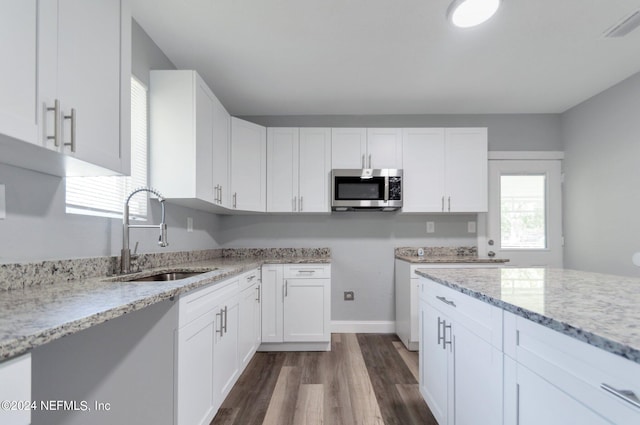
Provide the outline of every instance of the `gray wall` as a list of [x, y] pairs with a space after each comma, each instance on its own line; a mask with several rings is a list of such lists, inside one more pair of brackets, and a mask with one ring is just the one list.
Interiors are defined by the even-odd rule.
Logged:
[[[119, 255], [122, 241], [121, 220], [66, 214], [64, 179], [6, 165], [0, 163], [0, 184], [6, 184], [6, 219], [0, 221], [0, 262], [25, 261], [47, 259], [71, 258], [110, 255]], [[139, 252], [172, 251], [215, 248], [219, 245], [215, 239], [219, 221], [218, 216], [169, 204], [167, 210], [169, 247], [164, 249], [157, 246], [157, 232], [149, 230], [132, 230], [131, 242], [140, 241]], [[174, 69], [173, 64], [134, 21], [133, 26], [133, 74], [148, 85], [150, 69]], [[150, 207], [150, 218], [152, 222], [159, 222], [160, 214], [158, 203], [152, 200]], [[187, 216], [194, 218], [194, 233], [186, 233]]]
[[640, 276], [640, 269], [632, 264], [631, 257], [640, 247], [640, 72], [624, 81], [564, 113], [562, 117], [562, 131], [565, 154], [564, 222], [565, 236], [565, 267], [576, 269], [634, 276]]
[[560, 114], [493, 114], [491, 115], [381, 115], [359, 116], [350, 115], [340, 116], [246, 116], [241, 118], [266, 126], [295, 127], [426, 127], [488, 127], [489, 139], [489, 150], [498, 151], [557, 151], [562, 150]]

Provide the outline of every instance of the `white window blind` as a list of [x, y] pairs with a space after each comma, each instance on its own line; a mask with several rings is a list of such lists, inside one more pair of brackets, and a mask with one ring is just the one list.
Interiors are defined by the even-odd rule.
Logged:
[[[148, 144], [147, 97], [147, 88], [136, 79], [132, 77], [131, 82], [131, 176], [79, 177], [66, 177], [66, 212], [69, 213], [121, 218], [125, 197], [135, 188], [147, 185], [147, 148]], [[138, 193], [130, 202], [130, 213], [134, 218], [145, 219], [147, 215], [147, 196]]]

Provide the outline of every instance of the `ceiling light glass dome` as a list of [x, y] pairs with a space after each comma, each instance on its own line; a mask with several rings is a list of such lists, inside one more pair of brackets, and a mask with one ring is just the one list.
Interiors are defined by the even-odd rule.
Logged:
[[501, 0], [454, 0], [449, 7], [447, 12], [447, 16], [450, 22], [457, 27], [466, 28], [472, 27], [480, 24], [491, 18], [496, 12], [500, 6]]

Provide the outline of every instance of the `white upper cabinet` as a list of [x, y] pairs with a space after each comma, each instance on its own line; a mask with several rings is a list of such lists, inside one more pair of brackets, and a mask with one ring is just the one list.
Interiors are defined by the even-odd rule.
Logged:
[[446, 210], [452, 212], [488, 212], [488, 141], [486, 128], [448, 128], [445, 132], [445, 180]]
[[405, 128], [403, 132], [402, 142], [403, 146], [403, 212], [441, 212], [443, 208], [442, 200], [444, 195], [445, 141], [443, 128]]
[[329, 212], [329, 175], [331, 167], [331, 133], [329, 128], [269, 128], [267, 142], [267, 212]]
[[332, 168], [337, 169], [344, 168], [348, 169], [369, 168], [402, 168], [402, 130], [397, 128], [332, 128]]
[[[0, 52], [11, 60], [11, 65], [2, 70], [2, 99], [0, 103], [0, 133], [14, 138], [0, 140], [3, 162], [52, 174], [71, 175], [128, 174], [130, 169], [130, 96], [131, 48], [131, 16], [128, 0], [99, 0], [88, 2], [80, 0], [36, 1], [11, 1], [7, 10], [2, 10]], [[47, 150], [34, 150], [34, 145], [47, 148], [60, 154], [46, 154]]]
[[229, 166], [231, 119], [230, 115], [219, 100], [214, 97], [213, 100], [213, 182], [215, 194], [214, 201], [216, 204], [225, 208], [230, 208]]
[[486, 128], [408, 128], [403, 130], [402, 142], [404, 171], [403, 186], [403, 212], [486, 212], [488, 207], [488, 145]]
[[[226, 163], [228, 140], [228, 122], [223, 119], [216, 121], [216, 113], [222, 107], [217, 99], [202, 79], [195, 71], [187, 70], [151, 71], [150, 108], [150, 168], [151, 184], [165, 196], [174, 202], [195, 208], [213, 211], [219, 208], [216, 202], [219, 192], [214, 184], [214, 161], [220, 156], [224, 156], [222, 163]], [[222, 133], [222, 139], [217, 145], [216, 135]], [[220, 145], [223, 149], [222, 154], [216, 150]], [[219, 131], [215, 125], [220, 125], [223, 129]]]
[[266, 208], [266, 127], [233, 117], [231, 121], [231, 188], [230, 192], [232, 208], [243, 211], [265, 212]]

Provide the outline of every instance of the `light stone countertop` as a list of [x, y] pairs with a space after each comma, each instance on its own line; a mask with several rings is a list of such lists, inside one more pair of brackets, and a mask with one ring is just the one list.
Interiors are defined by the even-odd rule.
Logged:
[[127, 277], [142, 277], [160, 270], [183, 271], [192, 271], [217, 269], [200, 275], [181, 280], [165, 282], [117, 282], [122, 277], [96, 277], [66, 282], [40, 282], [36, 285], [0, 292], [0, 362], [22, 354], [36, 347], [148, 306], [171, 298], [200, 287], [211, 284], [256, 268], [263, 264], [308, 263], [330, 263], [330, 257], [281, 256], [275, 257], [228, 257], [155, 268], [132, 274]]
[[640, 278], [625, 277], [563, 269], [525, 268], [477, 268], [470, 269], [418, 269], [416, 273], [439, 283], [570, 336], [640, 364]]
[[487, 257], [469, 256], [461, 255], [463, 256], [427, 256], [429, 255], [421, 256], [417, 256], [395, 255], [395, 258], [404, 261], [414, 264], [430, 264], [449, 263], [482, 264], [492, 264], [494, 263], [503, 264], [509, 261], [508, 259], [492, 258]]

